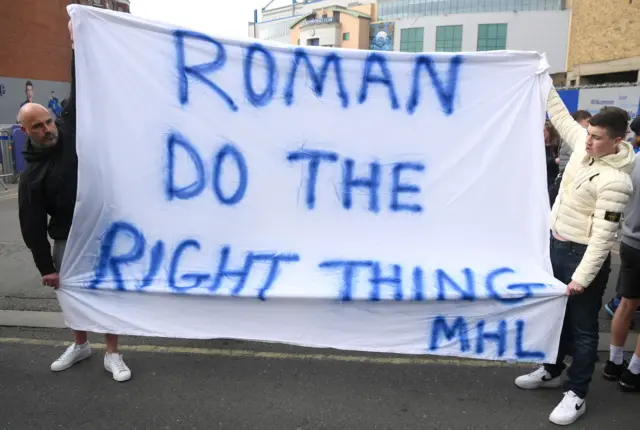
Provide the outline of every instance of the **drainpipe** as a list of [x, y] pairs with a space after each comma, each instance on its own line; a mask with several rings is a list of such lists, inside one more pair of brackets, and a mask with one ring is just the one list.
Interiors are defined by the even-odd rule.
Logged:
[[254, 38], [257, 39], [257, 33], [258, 15], [258, 10], [256, 9], [254, 9]]

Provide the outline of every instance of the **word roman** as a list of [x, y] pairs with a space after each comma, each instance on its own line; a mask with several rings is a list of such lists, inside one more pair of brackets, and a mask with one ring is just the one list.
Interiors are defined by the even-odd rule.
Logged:
[[[524, 349], [523, 344], [525, 329], [525, 320], [499, 320], [495, 331], [488, 331], [486, 327], [487, 322], [481, 318], [475, 325], [475, 345], [473, 349], [468, 335], [474, 331], [472, 324], [462, 317], [454, 317], [436, 316], [431, 323], [431, 333], [429, 349], [432, 353], [440, 349], [440, 340], [443, 336], [448, 342], [457, 341], [460, 347], [460, 352], [465, 353], [471, 352], [481, 356], [485, 353], [486, 342], [494, 342], [496, 346], [497, 358], [503, 357], [508, 350], [512, 350], [516, 358], [522, 360], [544, 360], [546, 354], [541, 351], [528, 351]], [[509, 327], [510, 323], [515, 325], [515, 330]], [[514, 333], [513, 338], [508, 337], [510, 333]], [[455, 320], [450, 325], [448, 320]]]
[[[227, 49], [224, 44], [202, 33], [176, 29], [174, 36], [178, 82], [178, 98], [182, 106], [188, 104], [190, 99], [190, 80], [199, 81], [211, 89], [225, 104], [232, 111], [238, 111], [238, 104], [229, 93], [213, 80], [215, 73], [223, 69], [227, 61]], [[345, 85], [342, 66], [343, 58], [335, 51], [324, 55], [316, 51], [311, 55], [303, 48], [296, 48], [286, 54], [290, 56], [289, 66], [285, 74], [282, 96], [287, 106], [294, 105], [296, 84], [302, 75], [299, 71], [302, 67], [306, 68], [314, 94], [321, 98], [331, 69], [337, 86], [337, 96], [343, 108], [347, 108], [352, 104], [351, 96]], [[282, 74], [273, 52], [259, 43], [253, 43], [243, 51], [243, 78], [244, 98], [257, 108], [265, 107], [275, 99], [281, 98], [278, 94], [279, 78]], [[447, 116], [454, 113], [454, 104], [463, 57], [459, 55], [451, 57], [445, 85], [436, 69], [433, 57], [428, 55], [416, 55], [414, 62], [411, 90], [404, 107], [408, 114], [413, 114], [420, 104], [422, 97], [422, 76], [425, 70], [428, 75], [428, 81], [436, 94], [442, 110]], [[367, 101], [370, 86], [379, 85], [386, 88], [390, 106], [394, 110], [400, 109], [400, 103], [393, 76], [389, 68], [387, 56], [381, 53], [373, 52], [364, 59], [360, 86], [356, 94], [356, 102], [361, 105]], [[209, 62], [197, 64], [187, 64], [186, 41], [197, 41], [211, 45], [215, 50], [215, 56]], [[252, 77], [258, 72], [265, 73], [265, 88], [256, 89]], [[311, 58], [320, 58], [321, 65], [314, 65]]]
[[[246, 290], [247, 283], [253, 268], [262, 263], [268, 268], [266, 277], [257, 290], [256, 297], [264, 300], [268, 291], [274, 286], [286, 265], [301, 262], [301, 256], [296, 253], [266, 252], [249, 252], [244, 255], [244, 263], [239, 267], [230, 267], [229, 260], [231, 249], [229, 245], [222, 245], [218, 252], [216, 270], [212, 273], [184, 273], [180, 266], [187, 252], [196, 253], [201, 251], [201, 243], [194, 239], [185, 239], [179, 242], [169, 257], [164, 241], [158, 240], [150, 249], [146, 249], [148, 241], [138, 228], [128, 222], [115, 222], [108, 228], [101, 241], [100, 252], [94, 275], [88, 288], [96, 288], [110, 277], [118, 290], [143, 290], [158, 280], [158, 276], [168, 260], [168, 266], [166, 282], [171, 290], [178, 292], [201, 288], [212, 294], [220, 292], [224, 280], [233, 281], [229, 296], [253, 295]], [[546, 284], [532, 283], [510, 283], [503, 280], [516, 272], [510, 268], [498, 268], [480, 276], [469, 268], [462, 269], [462, 275], [449, 273], [442, 269], [437, 269], [427, 276], [421, 267], [406, 268], [398, 264], [384, 264], [378, 261], [352, 260], [326, 260], [317, 265], [319, 269], [340, 274], [342, 279], [337, 298], [342, 301], [349, 301], [356, 297], [366, 297], [371, 301], [381, 301], [383, 288], [388, 288], [394, 301], [409, 300], [415, 301], [434, 300], [440, 301], [462, 299], [470, 302], [482, 297], [509, 304], [518, 303], [534, 295], [535, 290], [546, 288]], [[126, 285], [122, 272], [125, 267], [140, 263], [148, 252], [149, 267], [138, 285]], [[367, 285], [367, 294], [354, 294], [358, 277], [364, 270], [366, 279], [358, 285]], [[122, 241], [133, 243], [126, 252], [115, 252], [122, 249]], [[407, 286], [402, 274], [409, 274], [411, 281]], [[427, 288], [427, 278], [431, 279], [432, 289]]]
[[[335, 163], [342, 159], [342, 207], [348, 210], [353, 207], [353, 191], [357, 189], [368, 193], [369, 199], [368, 211], [375, 213], [380, 212], [380, 195], [382, 171], [382, 163], [375, 161], [368, 164], [369, 175], [365, 176], [355, 176], [356, 162], [350, 158], [342, 157], [335, 152], [316, 150], [289, 151], [287, 158], [290, 163], [307, 162], [308, 170], [306, 188], [306, 202], [308, 209], [313, 210], [316, 205], [316, 186], [321, 164]], [[180, 199], [192, 199], [201, 194], [205, 188], [207, 175], [203, 158], [197, 148], [185, 137], [177, 132], [169, 133], [166, 146], [165, 193], [167, 200]], [[213, 158], [211, 181], [214, 195], [220, 204], [233, 206], [240, 203], [246, 193], [249, 175], [246, 159], [238, 147], [230, 143], [225, 143], [216, 153]], [[405, 161], [391, 164], [391, 184], [389, 209], [393, 212], [407, 212], [418, 213], [423, 211], [421, 204], [404, 202], [401, 197], [420, 193], [421, 189], [418, 185], [405, 182], [402, 178], [403, 174], [408, 175], [412, 172], [421, 173], [425, 171], [424, 163]], [[190, 159], [196, 179], [188, 184], [176, 185], [176, 152], [179, 147]], [[221, 189], [222, 178], [234, 173], [225, 173], [227, 168], [234, 170], [236, 188], [231, 191]]]

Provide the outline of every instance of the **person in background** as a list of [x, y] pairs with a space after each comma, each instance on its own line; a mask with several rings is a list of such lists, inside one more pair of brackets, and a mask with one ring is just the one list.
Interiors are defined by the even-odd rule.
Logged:
[[569, 354], [573, 356], [563, 399], [548, 417], [556, 425], [570, 425], [586, 412], [586, 399], [598, 356], [599, 324], [598, 318], [609, 275], [611, 259], [610, 251], [614, 244], [621, 217], [632, 191], [631, 173], [635, 165], [635, 155], [630, 144], [623, 140], [627, 133], [628, 115], [626, 111], [610, 106], [590, 119], [588, 131], [572, 118], [553, 86], [547, 102], [548, 115], [562, 138], [572, 147], [573, 152], [564, 172], [559, 192], [551, 213], [550, 253], [554, 277], [567, 285], [566, 293], [568, 297], [562, 330], [556, 363], [546, 363], [535, 371], [517, 378], [514, 384], [523, 389], [532, 389], [562, 386], [562, 374], [565, 368], [564, 359]]
[[[558, 160], [560, 174], [564, 171], [572, 153], [571, 146], [562, 140], [560, 144], [560, 148], [558, 152]], [[586, 129], [588, 127], [590, 118], [592, 117], [591, 113], [585, 110], [578, 110], [573, 113], [572, 116], [575, 121]]]
[[556, 178], [559, 172], [559, 168], [556, 161], [558, 148], [560, 141], [559, 135], [551, 123], [547, 121], [544, 128], [545, 153], [546, 157], [547, 181], [547, 188], [549, 195], [551, 206], [555, 199], [556, 193], [553, 187]]
[[634, 133], [634, 137], [632, 141], [632, 145], [634, 148], [635, 153], [636, 153], [640, 152], [640, 115], [637, 115], [633, 121], [631, 122], [630, 127], [631, 131]]
[[[76, 117], [75, 84], [75, 56], [73, 56], [71, 94], [58, 121], [54, 122], [50, 112], [44, 106], [33, 103], [27, 103], [20, 109], [18, 117], [22, 130], [29, 139], [23, 151], [27, 164], [20, 178], [19, 191], [19, 216], [21, 231], [25, 243], [32, 253], [34, 261], [41, 275], [43, 284], [56, 289], [60, 286], [59, 272], [61, 268], [67, 239], [71, 228], [77, 192]], [[74, 342], [51, 366], [51, 370], [57, 372], [68, 369], [76, 363], [91, 356], [92, 351], [85, 331], [74, 330]], [[104, 357], [104, 368], [112, 374], [114, 380], [121, 382], [131, 378], [131, 372], [117, 351], [118, 335], [106, 334], [107, 351]], [[53, 253], [47, 235], [54, 240]], [[69, 25], [70, 34], [73, 42], [73, 36]]]
[[629, 331], [630, 324], [640, 305], [640, 166], [637, 162], [632, 174], [634, 192], [625, 209], [622, 227], [622, 240], [620, 246], [620, 253], [621, 265], [616, 290], [619, 300], [613, 319], [611, 331], [610, 357], [604, 368], [603, 375], [607, 380], [618, 381], [622, 389], [628, 391], [640, 391], [640, 338], [639, 336], [634, 355], [628, 365], [624, 360], [624, 347]]
[[[631, 130], [635, 135], [632, 142], [633, 149], [636, 154], [640, 151], [640, 116], [636, 116], [636, 118], [631, 122], [630, 127]], [[614, 319], [616, 311], [620, 304], [622, 297], [617, 293], [605, 306], [606, 312]], [[636, 309], [635, 314], [640, 316], [640, 304]], [[633, 317], [629, 321], [629, 325], [631, 326], [633, 321]], [[640, 200], [633, 200], [640, 204]], [[620, 277], [618, 281], [620, 282]]]

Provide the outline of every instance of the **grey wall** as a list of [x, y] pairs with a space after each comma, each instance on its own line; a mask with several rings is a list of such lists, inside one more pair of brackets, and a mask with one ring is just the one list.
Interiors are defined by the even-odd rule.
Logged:
[[33, 101], [42, 105], [47, 106], [51, 96], [51, 91], [55, 91], [56, 95], [60, 102], [69, 96], [70, 84], [66, 82], [61, 82], [34, 80], [27, 77], [23, 78], [9, 78], [0, 76], [0, 124], [11, 124], [15, 123], [18, 110], [21, 104], [26, 100], [25, 89], [25, 84], [28, 79], [32, 81], [34, 94]]

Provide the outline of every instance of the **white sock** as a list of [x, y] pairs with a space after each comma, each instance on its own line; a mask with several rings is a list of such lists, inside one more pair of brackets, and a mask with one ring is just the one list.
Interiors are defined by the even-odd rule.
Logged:
[[620, 347], [612, 345], [610, 345], [610, 361], [617, 365], [621, 365], [623, 362], [624, 357], [623, 355], [624, 351], [624, 347]]
[[634, 354], [628, 368], [630, 372], [636, 375], [640, 374], [640, 358], [638, 355]]

